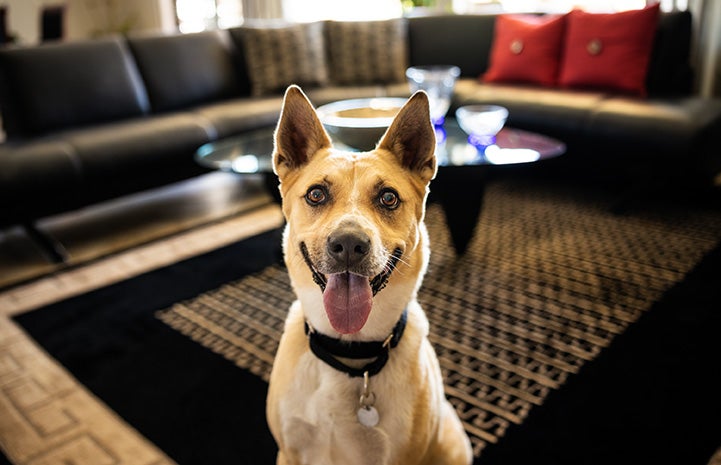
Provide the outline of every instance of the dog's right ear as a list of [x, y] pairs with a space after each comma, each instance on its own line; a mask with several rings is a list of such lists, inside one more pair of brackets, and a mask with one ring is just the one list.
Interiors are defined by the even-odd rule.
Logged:
[[311, 103], [299, 87], [291, 84], [286, 90], [279, 120], [275, 131], [274, 140], [273, 167], [274, 171], [282, 181], [283, 177], [290, 171], [297, 169], [306, 164], [317, 151], [331, 146], [331, 141], [316, 113]]
[[379, 144], [379, 148], [387, 150], [397, 156], [403, 166], [418, 174], [424, 182], [428, 183], [435, 177], [437, 166], [435, 154], [436, 143], [435, 132], [430, 119], [428, 95], [423, 91], [417, 91], [410, 98], [395, 117]]

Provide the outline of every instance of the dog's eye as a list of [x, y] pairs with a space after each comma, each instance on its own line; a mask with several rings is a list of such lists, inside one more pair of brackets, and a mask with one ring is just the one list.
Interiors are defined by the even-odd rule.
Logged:
[[384, 189], [379, 196], [379, 201], [381, 205], [385, 208], [389, 209], [393, 209], [397, 208], [400, 203], [400, 199], [395, 191], [391, 189]]
[[306, 192], [305, 198], [308, 204], [312, 206], [316, 206], [325, 203], [328, 197], [327, 192], [325, 188], [321, 186], [313, 186]]

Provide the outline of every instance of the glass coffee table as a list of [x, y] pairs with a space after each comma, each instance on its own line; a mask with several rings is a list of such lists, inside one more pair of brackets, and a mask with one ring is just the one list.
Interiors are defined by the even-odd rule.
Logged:
[[[486, 147], [478, 147], [469, 143], [467, 135], [452, 118], [448, 118], [442, 127], [436, 127], [437, 148], [436, 153], [439, 167], [437, 176], [431, 183], [431, 198], [439, 203], [445, 215], [455, 250], [459, 254], [464, 253], [472, 237], [480, 215], [488, 172], [493, 166], [532, 163], [560, 156], [566, 151], [564, 142], [539, 134], [505, 126], [497, 135], [495, 143]], [[196, 151], [195, 160], [205, 167], [243, 174], [263, 174], [265, 184], [274, 199], [279, 203], [278, 181], [272, 169], [273, 136], [275, 127], [266, 127], [203, 145]], [[336, 148], [353, 150], [336, 143]]]

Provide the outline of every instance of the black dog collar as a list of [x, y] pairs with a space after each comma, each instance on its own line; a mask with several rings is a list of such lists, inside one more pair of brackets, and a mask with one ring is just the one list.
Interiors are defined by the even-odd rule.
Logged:
[[[305, 326], [305, 332], [309, 338], [309, 344], [312, 352], [319, 358], [332, 367], [347, 374], [352, 377], [363, 377], [366, 371], [370, 377], [380, 372], [388, 361], [390, 349], [397, 346], [404, 332], [407, 320], [407, 309], [404, 309], [403, 313], [390, 334], [384, 341], [345, 341], [316, 332], [306, 321]], [[362, 359], [375, 358], [375, 360], [360, 368], [353, 368], [339, 361], [337, 357], [353, 359]]]

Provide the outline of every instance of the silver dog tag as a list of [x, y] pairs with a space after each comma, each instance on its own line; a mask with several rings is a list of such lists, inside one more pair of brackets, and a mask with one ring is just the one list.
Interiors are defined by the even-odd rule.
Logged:
[[363, 389], [359, 401], [360, 407], [357, 412], [358, 421], [363, 425], [367, 427], [375, 427], [379, 422], [379, 415], [377, 410], [373, 405], [375, 402], [375, 394], [370, 391], [370, 378], [369, 373], [367, 370], [363, 375]]
[[379, 415], [377, 410], [372, 406], [364, 406], [359, 408], [357, 414], [358, 421], [363, 425], [367, 427], [372, 427], [376, 426], [379, 422]]

